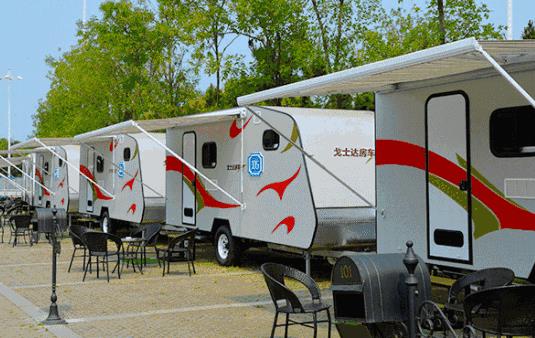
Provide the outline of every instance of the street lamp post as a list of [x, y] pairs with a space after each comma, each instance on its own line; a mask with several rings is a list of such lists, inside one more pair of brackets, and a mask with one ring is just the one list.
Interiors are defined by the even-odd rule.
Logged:
[[[15, 80], [20, 80], [24, 79], [20, 76], [16, 76], [12, 75], [11, 70], [7, 70], [9, 71], [2, 77], [2, 81], [3, 80], [9, 81], [7, 83], [7, 116], [8, 134], [7, 138], [8, 148], [8, 159], [12, 158], [11, 157], [10, 149], [11, 147], [11, 82]], [[11, 177], [11, 168], [9, 165], [8, 170], [8, 177], [12, 178]]]

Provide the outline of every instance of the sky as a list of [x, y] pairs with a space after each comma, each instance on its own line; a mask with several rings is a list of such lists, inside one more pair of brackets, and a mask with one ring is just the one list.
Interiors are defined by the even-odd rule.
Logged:
[[[25, 140], [33, 133], [33, 122], [32, 117], [38, 106], [39, 100], [45, 97], [50, 85], [47, 75], [49, 70], [45, 62], [46, 56], [59, 56], [76, 42], [77, 23], [82, 19], [83, 0], [0, 0], [0, 73], [2, 77], [10, 68], [14, 76], [19, 75], [24, 79], [19, 81], [11, 81], [12, 125], [12, 139]], [[513, 30], [514, 38], [520, 38], [523, 28], [527, 23], [529, 19], [535, 19], [535, 0], [514, 0], [514, 25]], [[490, 22], [497, 24], [506, 25], [506, 0], [484, 0], [492, 11]], [[7, 81], [0, 81], [0, 137], [7, 137]], [[98, 6], [104, 0], [87, 0], [87, 17], [98, 15]], [[212, 79], [205, 76], [200, 81], [199, 85], [201, 89], [206, 88]], [[398, 0], [382, 0], [387, 8], [394, 6]], [[234, 48], [247, 48], [246, 44], [239, 43]], [[423, 0], [415, 0], [411, 2], [421, 5], [426, 2]]]

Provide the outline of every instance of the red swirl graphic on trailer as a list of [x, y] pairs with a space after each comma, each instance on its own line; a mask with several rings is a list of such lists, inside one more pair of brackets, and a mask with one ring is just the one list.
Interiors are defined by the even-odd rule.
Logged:
[[204, 207], [223, 208], [235, 208], [241, 205], [235, 204], [231, 204], [219, 201], [214, 198], [205, 188], [200, 180], [196, 178], [196, 176], [192, 170], [185, 165], [179, 160], [173, 156], [166, 156], [166, 171], [175, 171], [183, 175], [190, 183], [195, 185], [197, 192], [202, 200]]
[[63, 178], [63, 180], [58, 184], [58, 188], [63, 188], [64, 186], [65, 178]]
[[109, 151], [112, 152], [113, 152], [114, 149], [118, 146], [119, 140], [117, 139], [112, 139], [110, 142], [109, 147]]
[[242, 128], [238, 127], [237, 122], [237, 120], [233, 120], [229, 132], [229, 137], [232, 139], [238, 136], [247, 126], [251, 120], [252, 119], [252, 115], [244, 124]]
[[287, 226], [286, 227], [287, 233], [288, 234], [294, 229], [295, 223], [295, 217], [291, 216], [288, 216], [276, 225], [272, 231], [272, 234], [277, 230], [283, 225]]
[[[39, 182], [42, 186], [46, 187], [44, 183], [44, 180], [42, 174], [39, 169], [35, 169], [35, 174], [38, 178]], [[44, 196], [50, 196], [50, 194], [48, 190], [41, 187], [43, 192]]]
[[275, 191], [278, 195], [280, 199], [281, 200], [282, 200], [285, 192], [289, 185], [296, 179], [300, 172], [301, 166], [300, 166], [294, 174], [289, 178], [283, 181], [279, 182], [272, 183], [265, 186], [261, 189], [258, 191], [257, 196], [261, 194], [263, 192], [271, 189]]
[[137, 170], [133, 178], [126, 182], [123, 186], [121, 190], [122, 191], [127, 187], [129, 187], [132, 192], [133, 188], [133, 185], [138, 174], [138, 172]]
[[[88, 182], [93, 190], [95, 194], [97, 199], [106, 200], [112, 200], [113, 198], [104, 194], [99, 188], [98, 186], [88, 180]], [[80, 170], [85, 176], [89, 177], [92, 181], [96, 181], [93, 175], [90, 170], [86, 167], [82, 165], [80, 165]]]
[[[482, 180], [472, 174], [471, 181], [471, 188], [472, 196], [477, 199], [484, 205], [490, 209], [497, 218], [501, 229], [535, 230], [535, 214], [523, 208], [502, 196], [495, 191], [488, 187], [486, 183]], [[426, 171], [426, 149], [421, 146], [402, 141], [394, 140], [377, 140], [376, 166], [389, 165], [397, 165], [411, 167]], [[466, 170], [460, 166], [438, 154], [433, 152], [429, 152], [429, 173], [438, 177], [457, 186], [461, 180], [466, 179]]]
[[130, 212], [133, 214], [135, 214], [135, 213], [137, 209], [137, 205], [135, 203], [131, 204], [131, 205], [127, 211], [127, 213]]

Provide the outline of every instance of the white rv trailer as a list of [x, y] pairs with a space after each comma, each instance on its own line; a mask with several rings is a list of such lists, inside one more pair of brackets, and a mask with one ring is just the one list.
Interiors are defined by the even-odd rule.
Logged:
[[433, 265], [472, 270], [495, 266], [511, 267], [519, 277], [527, 277], [535, 259], [535, 135], [531, 127], [535, 124], [535, 101], [532, 96], [535, 91], [535, 41], [479, 41], [467, 39], [457, 42], [242, 97], [238, 101], [240, 105], [247, 106], [274, 98], [374, 91], [376, 95], [377, 249], [378, 253], [403, 252], [405, 241], [413, 239], [415, 251]]
[[[156, 140], [162, 148], [167, 150], [166, 169], [166, 223], [173, 226], [194, 228], [214, 236], [218, 261], [227, 266], [238, 258], [241, 242], [250, 240], [267, 243], [273, 248], [316, 254], [325, 250], [365, 247], [375, 244], [374, 203], [375, 198], [373, 113], [366, 111], [338, 111], [314, 109], [266, 107], [252, 109], [240, 108], [210, 113], [160, 120], [128, 121], [89, 134], [92, 138], [140, 131], [144, 132], [167, 129], [166, 143]], [[350, 186], [359, 186], [356, 192]]]
[[30, 192], [25, 185], [23, 179], [12, 177], [8, 179], [8, 173], [7, 168], [12, 167], [18, 168], [17, 166], [22, 164], [24, 158], [20, 157], [12, 158], [9, 160], [4, 158], [0, 155], [0, 182], [1, 195], [6, 196], [14, 196], [21, 197], [24, 201], [26, 198], [30, 193]]
[[[80, 170], [92, 180], [84, 179], [80, 181], [80, 195], [79, 212], [99, 218], [104, 232], [112, 232], [122, 225], [131, 225], [136, 226], [143, 223], [159, 223], [164, 221], [165, 199], [165, 150], [158, 146], [146, 135], [137, 133], [117, 135], [110, 137], [96, 137], [90, 136], [99, 131], [94, 131], [76, 136], [75, 140], [80, 143]], [[165, 134], [150, 134], [164, 143]]]
[[23, 170], [27, 175], [24, 176], [29, 180], [24, 184], [32, 194], [30, 206], [50, 208], [54, 207], [63, 209], [70, 213], [77, 213], [78, 209], [79, 163], [79, 146], [75, 144], [72, 138], [33, 138], [17, 144], [11, 147], [12, 152], [24, 152], [29, 154], [24, 162]]

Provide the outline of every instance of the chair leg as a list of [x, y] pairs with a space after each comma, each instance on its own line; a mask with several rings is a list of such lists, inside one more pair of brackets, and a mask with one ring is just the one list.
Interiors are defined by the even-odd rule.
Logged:
[[91, 263], [91, 256], [90, 254], [88, 258], [87, 265], [85, 266], [83, 278], [82, 282], [83, 281], [84, 283], [88, 269], [90, 267]]
[[75, 246], [71, 257], [71, 258], [68, 270], [68, 273], [70, 273], [72, 265], [77, 249]]
[[328, 338], [332, 337], [331, 336], [331, 321], [330, 310], [328, 309], [326, 309], [328, 320]]
[[314, 333], [313, 337], [316, 338], [317, 336], [317, 313], [315, 312], [313, 313], [314, 329]]
[[96, 260], [97, 272], [97, 280], [99, 277], [99, 256], [96, 256]]
[[171, 273], [170, 272], [170, 259], [168, 259], [167, 264], [167, 274]]
[[166, 276], [165, 275], [166, 266], [165, 261], [162, 261], [163, 270], [162, 271], [162, 277]]
[[191, 260], [192, 267], [193, 269], [193, 273], [196, 274], [196, 272], [194, 264], [194, 260]]
[[105, 258], [106, 269], [107, 279], [108, 284], [109, 282], [109, 262], [108, 255], [106, 255]]
[[120, 269], [121, 263], [120, 256], [121, 255], [117, 254], [117, 262], [118, 270], [117, 268], [118, 272], [118, 276], [119, 280], [121, 278], [121, 274], [120, 270], [122, 269]]
[[273, 324], [271, 333], [270, 337], [273, 338], [275, 333], [276, 326], [278, 317], [278, 312], [276, 311]]
[[289, 313], [286, 313], [285, 328], [285, 330], [284, 337], [287, 338], [288, 334], [288, 330], [289, 318]]
[[86, 249], [84, 246], [83, 251], [83, 266], [85, 266], [86, 260]]

